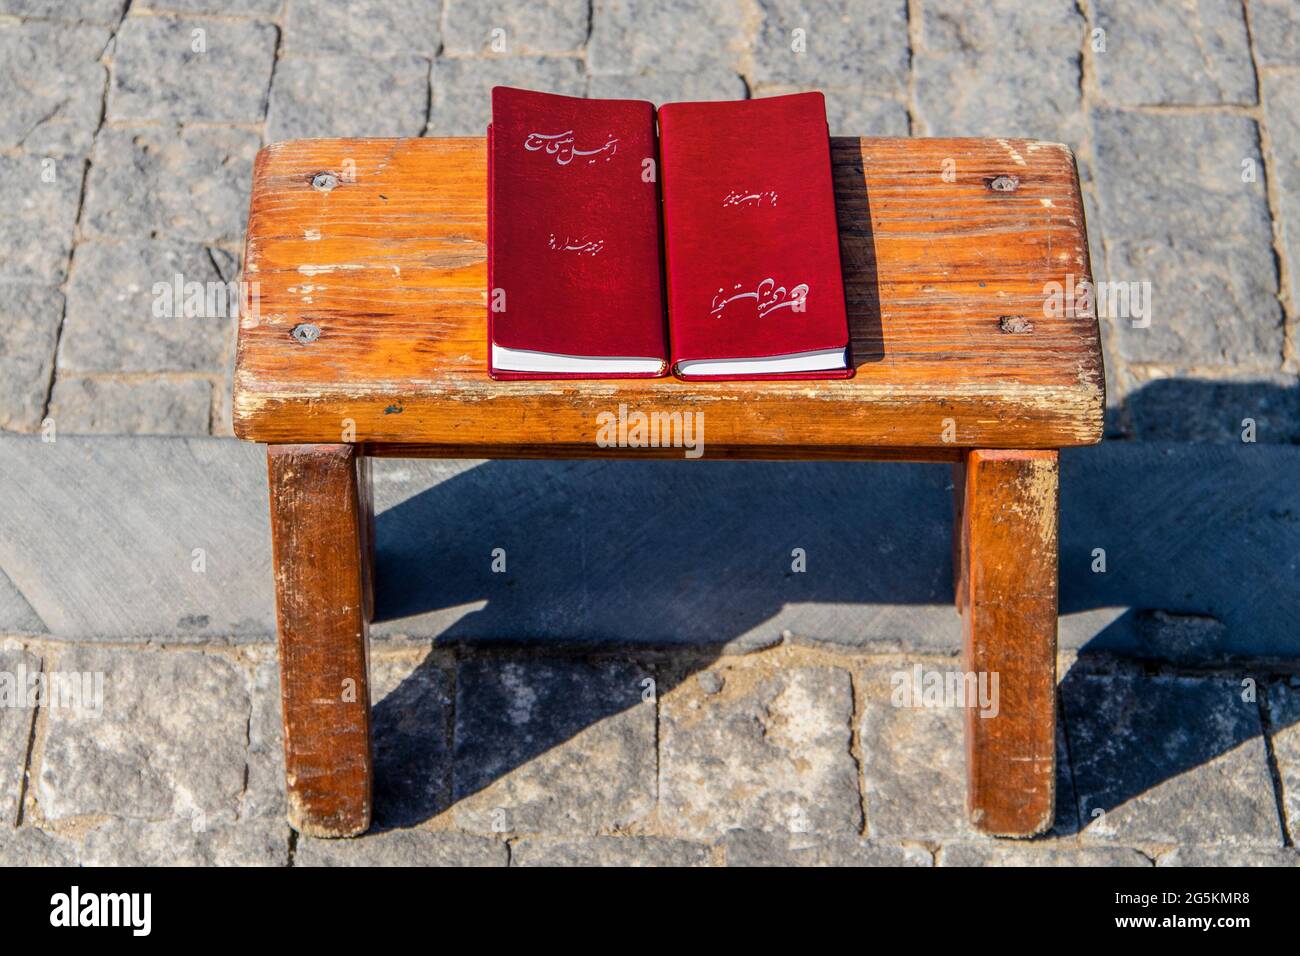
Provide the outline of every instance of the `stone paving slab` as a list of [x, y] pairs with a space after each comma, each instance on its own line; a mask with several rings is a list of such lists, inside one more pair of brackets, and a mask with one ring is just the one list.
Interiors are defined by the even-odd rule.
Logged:
[[0, 340], [0, 428], [25, 431], [34, 431], [42, 421], [54, 370], [54, 349], [63, 312], [64, 298], [57, 289], [38, 285], [0, 283], [0, 327], [4, 330]]
[[250, 699], [245, 786], [238, 812], [241, 819], [272, 818], [283, 819], [287, 812], [285, 785], [281, 701], [281, 693], [278, 664], [273, 653], [268, 649], [252, 668], [249, 686]]
[[624, 661], [581, 663], [560, 660], [526, 659], [509, 661], [468, 661], [457, 670], [453, 782], [454, 818], [459, 828], [478, 833], [593, 833], [628, 829], [645, 820], [655, 806], [655, 703], [642, 684], [652, 676], [646, 668]]
[[262, 820], [220, 824], [198, 828], [189, 820], [150, 822], [116, 819], [89, 830], [78, 856], [81, 866], [184, 866], [263, 867], [288, 865], [290, 829], [283, 820]]
[[35, 679], [42, 669], [42, 658], [19, 649], [2, 649], [0, 653], [0, 830], [18, 823], [33, 722], [36, 709], [32, 704], [31, 690], [36, 687]]
[[116, 433], [126, 424], [135, 435], [198, 434], [207, 430], [211, 412], [213, 386], [211, 382], [202, 379], [123, 381], [62, 376], [55, 384], [49, 405], [49, 418], [68, 433], [84, 435]]
[[922, 846], [895, 844], [848, 836], [828, 837], [809, 834], [785, 834], [754, 831], [732, 830], [721, 841], [727, 867], [777, 866], [858, 867], [867, 866], [906, 867], [930, 867], [933, 862], [932, 854]]
[[351, 0], [347, 3], [338, 3], [333, 0], [294, 0], [288, 5], [285, 21], [285, 46], [288, 53], [315, 54], [350, 54], [368, 56], [384, 56], [410, 53], [431, 55], [437, 52], [441, 44], [441, 16], [442, 0]]
[[[1131, 362], [1172, 362], [1190, 365], [1278, 368], [1281, 362], [1283, 330], [1269, 212], [1256, 122], [1248, 117], [1223, 113], [1200, 115], [1101, 109], [1093, 113], [1097, 177], [1107, 255], [1106, 278], [1112, 282], [1150, 282], [1151, 315], [1111, 321], [1121, 358]], [[1254, 169], [1254, 181], [1242, 181], [1247, 170]]]
[[925, 135], [942, 136], [967, 135], [1021, 137], [1078, 143], [1084, 130], [1079, 79], [1082, 70], [1080, 45], [1086, 26], [1073, 0], [1049, 0], [1028, 5], [1011, 0], [962, 0], [956, 3], [922, 5], [921, 48], [915, 53], [916, 105]]
[[1060, 687], [1085, 841], [1281, 847], [1283, 842], [1258, 707], [1235, 678], [1151, 677], [1127, 673], [1096, 675], [1070, 672]]
[[69, 867], [77, 865], [77, 847], [73, 842], [39, 829], [28, 827], [13, 829], [6, 826], [0, 829], [0, 867]]
[[416, 825], [440, 813], [451, 804], [452, 764], [451, 720], [456, 673], [450, 668], [444, 670], [435, 660], [383, 659], [372, 658], [370, 669], [375, 787], [374, 810], [376, 823], [384, 828]]
[[1258, 65], [1262, 67], [1291, 66], [1300, 65], [1300, 11], [1291, 0], [1251, 0], [1248, 9], [1252, 40]]
[[71, 706], [46, 707], [36, 799], [45, 820], [102, 814], [126, 820], [163, 821], [179, 817], [184, 825], [202, 828], [234, 814], [244, 787], [249, 701], [246, 676], [238, 666], [219, 656], [190, 651], [139, 651], [71, 647], [46, 660], [46, 671], [80, 679], [83, 697]]
[[58, 438], [53, 444], [26, 437], [1, 439], [0, 489], [12, 506], [0, 510], [0, 567], [52, 633], [66, 637], [164, 638], [187, 643], [224, 637], [268, 639], [274, 632], [273, 587], [270, 565], [267, 499], [264, 488], [265, 452], [260, 447], [232, 441], [138, 438], [125, 445], [116, 440]]
[[1126, 848], [1087, 848], [1060, 846], [1012, 845], [975, 844], [952, 844], [943, 846], [936, 855], [936, 865], [946, 867], [988, 867], [993, 866], [1032, 867], [1151, 867], [1152, 861], [1137, 850]]
[[149, 120], [219, 123], [260, 123], [264, 118], [277, 41], [277, 28], [270, 23], [250, 20], [193, 18], [162, 15], [127, 17], [117, 32], [110, 89], [107, 101], [107, 119], [116, 121]]
[[[1300, 302], [1300, 74], [1292, 73], [1277, 74], [1265, 73], [1261, 81], [1263, 102], [1268, 122], [1271, 152], [1269, 171], [1279, 187], [1282, 241], [1290, 275], [1289, 292], [1294, 315]], [[1300, 65], [1300, 14], [1292, 5], [1293, 27], [1298, 42], [1291, 48], [1295, 64]]]
[[460, 833], [437, 832], [415, 829], [375, 832], [359, 839], [324, 840], [302, 837], [298, 839], [293, 866], [352, 866], [356, 867], [385, 866], [507, 866], [509, 858], [509, 849], [503, 841]]
[[511, 0], [446, 0], [443, 22], [445, 30], [443, 52], [450, 56], [470, 56], [482, 54], [558, 54], [578, 51], [585, 43], [590, 27], [591, 0], [549, 0], [545, 3], [522, 4]]
[[907, 90], [909, 68], [907, 3], [903, 0], [889, 0], [864, 5], [847, 0], [758, 0], [758, 12], [762, 19], [752, 53], [753, 63], [752, 74], [756, 85], [784, 85], [810, 89], [841, 89], [888, 94], [902, 94]]
[[29, 22], [0, 24], [0, 89], [5, 92], [6, 104], [0, 116], [0, 149], [25, 149], [38, 156], [76, 156], [88, 153], [99, 119], [107, 72], [100, 59], [110, 38], [110, 30], [97, 26]]
[[1090, 6], [1097, 29], [1104, 31], [1105, 48], [1094, 55], [1101, 95], [1108, 101], [1128, 105], [1168, 105], [1253, 104], [1255, 100], [1255, 79], [1243, 4], [1237, 0], [1199, 0], [1190, 8], [1182, 4], [1148, 3], [1137, 0], [1098, 0]]
[[73, 239], [84, 159], [77, 157], [61, 159], [23, 151], [0, 154], [0, 283], [29, 282], [48, 287], [58, 285], [65, 277]]
[[[871, 663], [861, 669], [856, 680], [861, 712], [860, 732], [864, 802], [869, 835], [878, 839], [984, 839], [970, 825], [965, 811], [966, 771], [964, 748], [964, 711], [958, 707], [899, 707], [896, 689], [915, 680], [914, 668], [942, 673], [961, 666], [956, 660], [935, 659], [920, 661], [899, 659]], [[1051, 835], [1075, 834], [1079, 827], [1063, 721], [1058, 721], [1057, 734], [1056, 813]]]
[[[260, 145], [260, 135], [250, 130], [216, 127], [184, 127], [171, 123], [117, 126], [101, 130], [96, 138], [81, 221], [84, 237], [106, 240], [168, 238], [235, 245], [243, 242], [253, 161]], [[164, 282], [171, 276], [161, 272], [155, 278]]]
[[[61, 371], [106, 373], [223, 372], [237, 307], [232, 307], [228, 282], [234, 279], [234, 261], [227, 252], [196, 243], [176, 240], [130, 240], [119, 242], [83, 242], [77, 247], [67, 291], [67, 308], [59, 360]], [[184, 288], [191, 283], [201, 283], [204, 290], [202, 305], [186, 306], [190, 294]], [[179, 283], [183, 293], [179, 297], [173, 291]]]
[[[882, 730], [871, 670], [943, 665], [947, 659], [909, 657], [871, 664], [854, 677], [864, 724], [857, 742], [850, 740], [854, 693], [844, 667], [809, 664], [810, 651], [782, 649], [709, 661], [691, 654], [659, 661], [656, 702], [642, 700], [641, 669], [627, 659], [546, 656], [517, 651], [456, 660], [442, 653], [382, 648], [372, 663], [377, 755], [376, 807], [405, 807], [407, 828], [377, 820], [374, 832], [354, 840], [290, 839], [273, 775], [283, 773], [272, 709], [275, 669], [268, 654], [253, 650], [232, 679], [208, 680], [216, 654], [137, 648], [56, 650], [52, 669], [111, 665], [102, 719], [52, 722], [38, 741], [32, 769], [41, 784], [22, 829], [0, 826], [0, 862], [113, 865], [337, 865], [1118, 866], [1179, 865], [1295, 865], [1296, 851], [1223, 822], [1279, 817], [1262, 744], [1244, 758], [1234, 747], [1232, 720], [1212, 695], [1238, 686], [1234, 678], [1150, 675], [1100, 659], [1072, 667], [1063, 686], [1063, 717], [1083, 793], [1094, 793], [1099, 778], [1123, 798], [1078, 838], [1059, 821], [1054, 835], [1031, 841], [996, 840], [961, 831], [943, 816], [960, 813], [960, 771], [922, 778], [917, 768], [960, 763], [960, 727], [895, 725]], [[51, 765], [66, 769], [66, 748], [79, 748], [88, 795], [70, 816], [46, 792]], [[447, 723], [455, 724], [456, 804], [420, 803], [419, 775], [445, 773]], [[1285, 733], [1300, 722], [1273, 683], [1266, 694], [1279, 768], [1288, 773]], [[162, 781], [163, 798], [99, 799], [98, 781], [118, 773], [117, 791], [134, 781]], [[177, 810], [177, 799], [219, 792], [205, 813]], [[902, 813], [882, 798], [909, 780], [913, 807]], [[245, 783], [214, 788], [194, 760]], [[442, 674], [454, 666], [457, 691], [453, 719]], [[1071, 804], [1068, 765], [1062, 762], [1061, 803]], [[173, 719], [162, 723], [157, 700], [169, 700]], [[486, 827], [475, 801], [487, 797]], [[394, 772], [403, 753], [406, 777]]]
[[420, 136], [429, 117], [430, 92], [429, 85], [430, 61], [422, 57], [403, 55], [380, 59], [352, 56], [333, 56], [314, 58], [289, 57], [278, 62], [271, 91], [266, 137], [269, 142], [314, 137], [403, 137]]
[[595, 837], [578, 840], [554, 840], [525, 838], [512, 845], [510, 865], [528, 867], [578, 866], [583, 867], [697, 867], [710, 865], [710, 849], [707, 845], [657, 837], [620, 836], [616, 837]]
[[651, 4], [630, 0], [593, 0], [591, 33], [587, 45], [587, 65], [593, 75], [605, 73], [637, 73], [649, 71], [692, 71], [705, 62], [738, 72], [747, 47], [744, 9], [736, 4], [712, 2], [708, 0], [672, 0]]
[[1159, 856], [1157, 865], [1163, 867], [1181, 866], [1188, 867], [1300, 867], [1300, 851], [1293, 849], [1282, 849], [1191, 846], [1177, 848]]
[[[474, 646], [499, 643], [698, 646], [756, 649], [785, 640], [825, 649], [954, 653], [960, 646], [960, 620], [952, 608], [950, 472], [943, 465], [742, 463], [454, 462], [382, 460], [376, 462], [378, 638]], [[257, 445], [214, 439], [142, 439], [0, 437], [0, 494], [21, 506], [0, 511], [0, 567], [33, 611], [60, 639], [272, 639], [274, 619], [263, 451]], [[1300, 561], [1299, 451], [1285, 446], [1254, 444], [1202, 446], [1111, 443], [1062, 455], [1061, 646], [1181, 661], [1226, 662], [1237, 656], [1293, 657], [1300, 653], [1300, 592], [1291, 585]], [[792, 572], [794, 547], [805, 548], [807, 571]], [[494, 548], [506, 550], [506, 572], [491, 571]], [[205, 572], [192, 571], [195, 547], [205, 550]], [[0, 619], [0, 632], [26, 628], [16, 617]], [[796, 488], [803, 505], [793, 514], [787, 504]]]
[[662, 819], [672, 832], [703, 839], [737, 829], [834, 835], [860, 832], [862, 821], [857, 784], [857, 766], [851, 750], [853, 698], [850, 675], [845, 669], [793, 667], [767, 676], [742, 666], [723, 666], [682, 681], [663, 695], [661, 702], [659, 787]]

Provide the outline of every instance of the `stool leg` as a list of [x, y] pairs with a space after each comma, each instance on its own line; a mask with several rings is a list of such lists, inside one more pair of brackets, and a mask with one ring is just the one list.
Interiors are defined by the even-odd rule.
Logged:
[[368, 665], [368, 520], [362, 478], [369, 476], [354, 445], [269, 445], [268, 472], [276, 596], [289, 824], [306, 835], [334, 837], [364, 833], [371, 821], [372, 783]]
[[1049, 829], [1054, 820], [1056, 685], [1055, 671], [1058, 605], [1058, 453], [1054, 451], [970, 451], [966, 457], [960, 522], [956, 530], [960, 555], [958, 603], [964, 618], [964, 665], [968, 674], [984, 675], [989, 689], [998, 674], [995, 708], [966, 707], [967, 805], [973, 826], [986, 833], [1008, 836], [1029, 836]]

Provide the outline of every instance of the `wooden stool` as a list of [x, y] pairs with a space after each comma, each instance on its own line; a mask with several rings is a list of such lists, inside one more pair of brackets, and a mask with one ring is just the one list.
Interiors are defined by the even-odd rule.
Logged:
[[644, 412], [704, 412], [707, 458], [941, 461], [954, 464], [957, 513], [954, 564], [967, 671], [999, 673], [1000, 713], [989, 719], [967, 709], [968, 808], [975, 827], [997, 835], [1030, 835], [1051, 827], [1054, 811], [1059, 447], [1097, 443], [1103, 431], [1104, 387], [1098, 328], [1091, 308], [1088, 245], [1074, 160], [1065, 146], [1022, 140], [833, 139], [832, 156], [856, 377], [847, 381], [684, 383], [673, 379], [570, 382], [494, 382], [486, 375], [486, 157], [483, 139], [318, 139], [269, 146], [257, 157], [247, 238], [233, 405], [235, 432], [243, 439], [267, 443], [290, 824], [302, 833], [335, 837], [362, 833], [370, 824], [372, 783], [366, 625], [372, 613], [373, 524], [368, 456], [506, 458], [683, 457], [682, 448], [602, 448], [596, 444], [597, 416], [622, 404]]

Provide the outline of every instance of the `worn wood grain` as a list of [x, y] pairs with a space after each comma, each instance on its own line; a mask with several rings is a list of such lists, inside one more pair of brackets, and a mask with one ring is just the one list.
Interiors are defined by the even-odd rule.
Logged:
[[[594, 444], [595, 416], [623, 402], [636, 411], [705, 411], [707, 456], [761, 457], [763, 449], [784, 445], [793, 457], [836, 457], [838, 449], [981, 447], [1047, 448], [1096, 442], [1101, 437], [1104, 389], [1096, 320], [1067, 297], [1065, 314], [1047, 318], [1042, 309], [1046, 284], [1090, 276], [1084, 218], [1073, 157], [1064, 146], [1021, 140], [834, 139], [832, 154], [856, 375], [848, 381], [684, 383], [672, 379], [574, 382], [494, 382], [486, 376], [486, 161], [482, 139], [353, 140], [304, 140], [266, 147], [256, 161], [244, 271], [253, 294], [240, 320], [234, 403], [235, 430], [243, 438], [268, 442], [345, 441], [422, 445], [452, 456], [494, 457], [499, 450], [534, 448], [541, 454]], [[1030, 319], [1032, 331], [1010, 332], [1000, 318], [1011, 315]], [[315, 189], [312, 178], [323, 171], [340, 179], [333, 189]], [[292, 332], [309, 325], [316, 338]]]
[[368, 675], [367, 521], [359, 478], [363, 470], [353, 445], [272, 445], [267, 450], [289, 822], [299, 832], [314, 836], [347, 836], [364, 832], [370, 824], [372, 793]]
[[959, 526], [961, 565], [958, 575], [964, 621], [964, 656], [966, 673], [998, 675], [997, 716], [981, 716], [979, 708], [966, 708], [967, 804], [974, 826], [995, 835], [1026, 836], [1046, 831], [1053, 824], [1055, 783], [1056, 657], [1058, 601], [1058, 453], [1054, 451], [973, 451], [965, 461], [962, 518]]

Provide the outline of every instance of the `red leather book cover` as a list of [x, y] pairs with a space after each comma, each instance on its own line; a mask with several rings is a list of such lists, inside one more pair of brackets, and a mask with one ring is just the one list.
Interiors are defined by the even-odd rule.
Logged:
[[664, 308], [654, 106], [646, 101], [593, 100], [501, 87], [492, 90], [492, 123], [489, 129], [489, 323], [489, 372], [496, 379], [655, 377], [666, 373], [668, 350]]
[[673, 370], [681, 378], [735, 379], [840, 378], [852, 375], [824, 101], [819, 92], [735, 102], [667, 104], [658, 111], [663, 172], [664, 225]]

